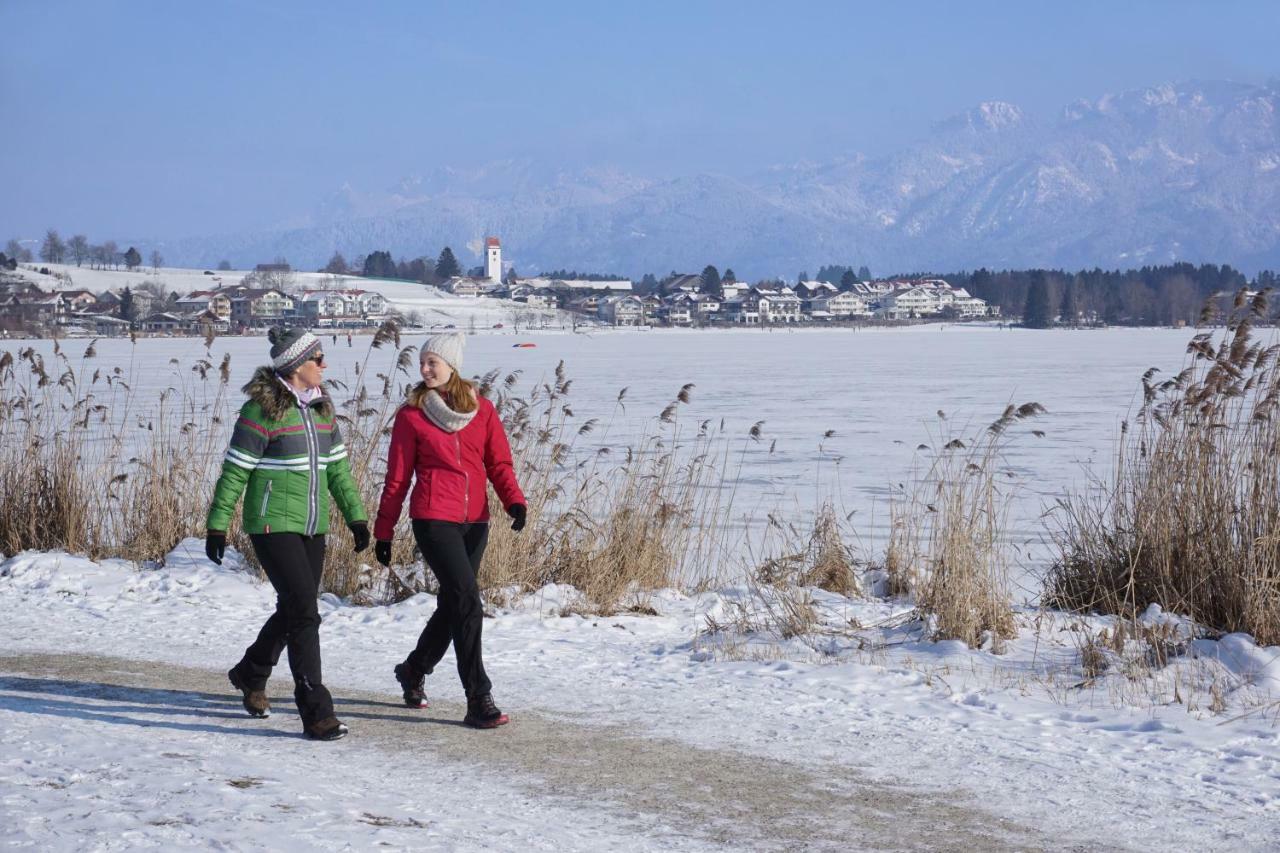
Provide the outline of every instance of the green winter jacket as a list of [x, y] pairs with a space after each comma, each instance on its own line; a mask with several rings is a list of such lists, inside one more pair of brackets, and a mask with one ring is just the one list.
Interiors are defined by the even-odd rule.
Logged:
[[310, 536], [328, 532], [330, 493], [348, 524], [368, 520], [360, 494], [354, 481], [331, 402], [323, 393], [304, 408], [269, 366], [260, 367], [243, 390], [250, 397], [239, 412], [206, 522], [206, 530], [226, 531], [237, 502], [244, 493], [242, 524], [248, 534], [292, 532]]

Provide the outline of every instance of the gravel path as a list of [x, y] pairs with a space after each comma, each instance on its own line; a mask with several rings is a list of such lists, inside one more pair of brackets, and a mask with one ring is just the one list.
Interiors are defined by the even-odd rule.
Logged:
[[[339, 715], [353, 732], [339, 743], [310, 745], [316, 750], [333, 750], [334, 767], [341, 769], [343, 754], [372, 750], [386, 754], [388, 769], [406, 759], [474, 767], [558, 808], [586, 803], [616, 817], [628, 832], [652, 839], [654, 848], [671, 846], [664, 839], [678, 838], [696, 845], [778, 850], [879, 849], [904, 850], [1013, 850], [1072, 849], [1072, 845], [982, 811], [968, 791], [945, 797], [906, 786], [872, 782], [849, 769], [811, 766], [692, 747], [679, 742], [643, 736], [616, 726], [547, 717], [510, 708], [512, 724], [491, 732], [476, 732], [461, 725], [462, 705], [436, 701], [424, 712], [404, 708], [396, 694], [361, 693], [334, 686]], [[273, 681], [274, 716], [264, 721], [238, 715], [239, 700], [220, 671], [92, 655], [27, 654], [0, 657], [0, 711], [49, 715], [51, 731], [61, 724], [59, 717], [78, 717], [116, 724], [210, 731], [232, 751], [246, 734], [296, 734], [300, 728], [282, 678]], [[975, 791], [994, 781], [975, 779]]]

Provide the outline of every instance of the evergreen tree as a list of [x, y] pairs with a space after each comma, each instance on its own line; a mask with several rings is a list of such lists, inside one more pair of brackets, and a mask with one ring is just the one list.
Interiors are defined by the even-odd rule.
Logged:
[[859, 281], [870, 281], [872, 277], [871, 272], [867, 266], [865, 265], [859, 267], [857, 274]]
[[722, 297], [722, 284], [720, 276], [716, 267], [712, 265], [708, 265], [702, 272], [701, 277], [700, 292], [720, 298]]
[[807, 271], [801, 271], [798, 275], [797, 280], [797, 284], [804, 281], [810, 280], [809, 275]]
[[1078, 325], [1080, 310], [1076, 278], [1069, 279], [1064, 287], [1059, 314], [1061, 323], [1074, 328]]
[[229, 260], [220, 260], [216, 268], [219, 271], [229, 271], [233, 268]]
[[127, 267], [131, 272], [142, 264], [142, 256], [135, 247], [130, 246], [124, 255], [124, 260]]
[[438, 280], [446, 280], [461, 274], [461, 268], [450, 247], [446, 246], [441, 252], [436, 263], [434, 272]]
[[1023, 326], [1029, 328], [1043, 329], [1048, 328], [1052, 325], [1052, 315], [1048, 287], [1043, 273], [1036, 273], [1028, 290], [1023, 313]]
[[119, 310], [120, 319], [130, 322], [134, 321], [134, 298], [132, 292], [127, 285], [120, 295]]
[[843, 292], [851, 291], [858, 280], [856, 275], [851, 269], [847, 269], [841, 277], [839, 284], [839, 289]]
[[727, 284], [736, 283], [736, 276], [734, 272], [731, 268], [727, 268], [721, 278], [722, 284]]
[[362, 271], [363, 277], [376, 278], [392, 278], [397, 277], [397, 267], [388, 250], [371, 252], [365, 259]]

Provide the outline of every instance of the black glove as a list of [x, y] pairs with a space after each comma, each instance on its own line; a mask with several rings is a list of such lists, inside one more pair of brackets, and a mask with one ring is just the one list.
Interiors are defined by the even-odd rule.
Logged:
[[352, 533], [354, 540], [354, 552], [359, 553], [369, 546], [370, 538], [370, 532], [367, 523], [363, 521], [357, 521], [348, 525]]
[[526, 525], [527, 509], [526, 505], [517, 503], [510, 506], [506, 510], [508, 514], [513, 520], [511, 526], [512, 530], [518, 532], [524, 529]]
[[385, 567], [389, 567], [391, 559], [392, 542], [389, 540], [378, 540], [374, 547], [374, 554], [378, 563]]
[[225, 531], [208, 530], [206, 534], [206, 541], [205, 552], [208, 558], [217, 565], [221, 565], [226, 546], [226, 535]]

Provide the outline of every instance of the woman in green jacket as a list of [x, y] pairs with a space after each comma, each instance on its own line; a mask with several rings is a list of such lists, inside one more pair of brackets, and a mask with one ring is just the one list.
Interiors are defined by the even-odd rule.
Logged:
[[283, 649], [287, 647], [295, 688], [294, 696], [307, 737], [332, 741], [345, 735], [348, 728], [335, 718], [332, 697], [322, 683], [317, 598], [323, 567], [331, 494], [353, 534], [356, 553], [367, 547], [370, 539], [365, 509], [352, 476], [332, 404], [321, 386], [325, 364], [320, 340], [305, 330], [275, 328], [270, 331], [272, 365], [260, 367], [244, 389], [250, 398], [240, 410], [207, 519], [206, 554], [220, 565], [226, 545], [226, 532], [237, 502], [245, 495], [241, 521], [262, 567], [277, 593], [277, 606], [241, 659], [227, 674], [233, 686], [242, 692], [246, 711], [261, 718], [271, 713], [264, 687]]

